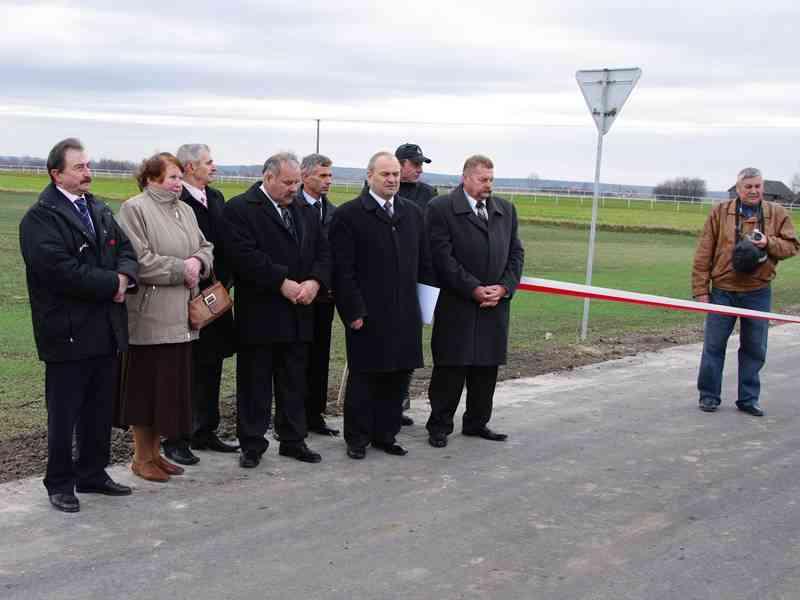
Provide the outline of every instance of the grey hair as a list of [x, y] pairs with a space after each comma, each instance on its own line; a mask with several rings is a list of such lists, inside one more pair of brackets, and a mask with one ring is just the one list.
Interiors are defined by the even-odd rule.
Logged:
[[467, 158], [465, 161], [462, 172], [465, 175], [477, 167], [482, 166], [488, 169], [494, 169], [493, 161], [485, 155], [476, 154]]
[[194, 163], [200, 160], [200, 156], [203, 151], [211, 153], [210, 152], [209, 146], [205, 144], [184, 144], [179, 147], [176, 153], [176, 157], [183, 165], [187, 165], [189, 163]]
[[386, 151], [381, 151], [374, 154], [370, 159], [367, 166], [367, 171], [372, 172], [378, 159], [384, 157], [388, 157], [397, 160], [394, 154], [390, 152]]
[[743, 169], [738, 173], [737, 178], [737, 184], [743, 179], [759, 177], [763, 177], [761, 171], [757, 168], [749, 167]]
[[290, 152], [279, 152], [269, 157], [263, 165], [262, 174], [266, 174], [267, 170], [275, 176], [279, 175], [281, 168], [284, 163], [292, 163], [299, 165], [300, 162], [295, 154]]
[[306, 176], [311, 174], [315, 168], [319, 166], [324, 167], [332, 167], [332, 160], [328, 157], [324, 155], [316, 153], [314, 153], [304, 157], [300, 165], [302, 175]]

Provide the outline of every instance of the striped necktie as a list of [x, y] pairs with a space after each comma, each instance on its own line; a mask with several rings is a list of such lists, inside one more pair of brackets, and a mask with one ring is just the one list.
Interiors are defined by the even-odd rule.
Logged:
[[484, 201], [478, 201], [476, 204], [477, 214], [484, 223], [488, 223], [488, 215]]
[[79, 217], [90, 234], [95, 235], [95, 229], [91, 217], [89, 213], [86, 199], [84, 197], [80, 197], [75, 200], [75, 205], [79, 213]]

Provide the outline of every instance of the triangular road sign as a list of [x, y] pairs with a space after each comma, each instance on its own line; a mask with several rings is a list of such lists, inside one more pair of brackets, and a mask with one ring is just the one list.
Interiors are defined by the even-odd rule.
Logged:
[[608, 69], [580, 70], [576, 72], [576, 79], [586, 101], [587, 105], [601, 135], [605, 135], [609, 130], [615, 119], [619, 114], [624, 104], [641, 76], [641, 68], [628, 68], [626, 69]]

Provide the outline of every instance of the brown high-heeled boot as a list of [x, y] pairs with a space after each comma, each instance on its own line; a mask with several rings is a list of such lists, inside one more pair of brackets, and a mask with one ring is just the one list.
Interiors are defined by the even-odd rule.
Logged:
[[169, 482], [170, 476], [164, 471], [153, 461], [139, 462], [133, 461], [131, 464], [131, 469], [133, 473], [142, 478], [149, 481], [160, 482]]
[[132, 472], [145, 480], [159, 482], [165, 482], [169, 480], [170, 476], [163, 470], [158, 465], [154, 460], [152, 439], [155, 437], [157, 443], [158, 438], [151, 427], [137, 426], [133, 426], [134, 448], [134, 455], [131, 467]]
[[180, 475], [184, 474], [184, 468], [172, 463], [161, 455], [160, 435], [156, 432], [154, 432], [152, 442], [153, 462], [162, 470], [169, 475]]

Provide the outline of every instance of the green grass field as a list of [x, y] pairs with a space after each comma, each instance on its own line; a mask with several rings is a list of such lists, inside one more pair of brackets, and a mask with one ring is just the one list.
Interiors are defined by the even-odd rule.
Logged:
[[[36, 199], [35, 193], [0, 192], [0, 394], [0, 441], [20, 432], [42, 429], [46, 423], [43, 399], [43, 370], [36, 357], [22, 263], [18, 246], [18, 224], [24, 212]], [[676, 297], [689, 297], [690, 268], [695, 242], [692, 236], [663, 233], [634, 233], [623, 231], [600, 231], [598, 235], [593, 283], [597, 285]], [[538, 352], [556, 350], [575, 345], [579, 328], [583, 301], [540, 294], [518, 293], [513, 302], [511, 351], [525, 356]], [[524, 223], [519, 231], [526, 250], [525, 275], [583, 283], [588, 233], [586, 225], [566, 227]], [[696, 314], [665, 311], [597, 301], [592, 303], [589, 339], [635, 332], [661, 332], [684, 326], [700, 324], [702, 317]], [[800, 260], [783, 262], [775, 287], [775, 311], [792, 304], [800, 295]], [[666, 221], [663, 211], [610, 207], [601, 211], [601, 221], [614, 226], [633, 222], [653, 227]], [[110, 203], [116, 210], [120, 200], [136, 192], [131, 182], [97, 179], [93, 189], [96, 193], [111, 199]], [[331, 371], [332, 385], [336, 385], [344, 363], [343, 331], [338, 319], [335, 323]], [[44, 180], [0, 175], [0, 188], [34, 186], [43, 187]], [[673, 221], [677, 230], [690, 230], [702, 215], [681, 213], [681, 220]], [[226, 361], [223, 394], [233, 390], [232, 361]], [[541, 208], [541, 203], [523, 199], [514, 199], [521, 208]], [[245, 187], [222, 186], [228, 198]], [[354, 192], [333, 194], [336, 202], [351, 198]], [[426, 328], [426, 364], [430, 364], [428, 342], [431, 328]], [[560, 204], [560, 210], [569, 209], [580, 215], [581, 206], [566, 207]]]
[[[655, 229], [660, 232], [695, 233], [701, 229], [709, 209], [708, 205], [678, 205], [670, 203], [652, 203], [645, 201], [609, 199], [603, 200], [598, 223], [608, 229], [650, 230]], [[592, 203], [591, 198], [545, 196], [541, 195], [503, 194], [514, 202], [521, 220], [536, 223], [579, 226], [590, 224]], [[96, 177], [92, 189], [94, 194], [103, 198], [121, 201], [139, 193], [132, 177], [120, 179]], [[47, 183], [47, 177], [24, 174], [0, 173], [0, 190], [39, 192]], [[335, 185], [330, 195], [332, 201], [337, 204], [352, 198], [357, 194], [356, 185]], [[227, 199], [244, 191], [249, 184], [225, 182], [217, 185]]]

